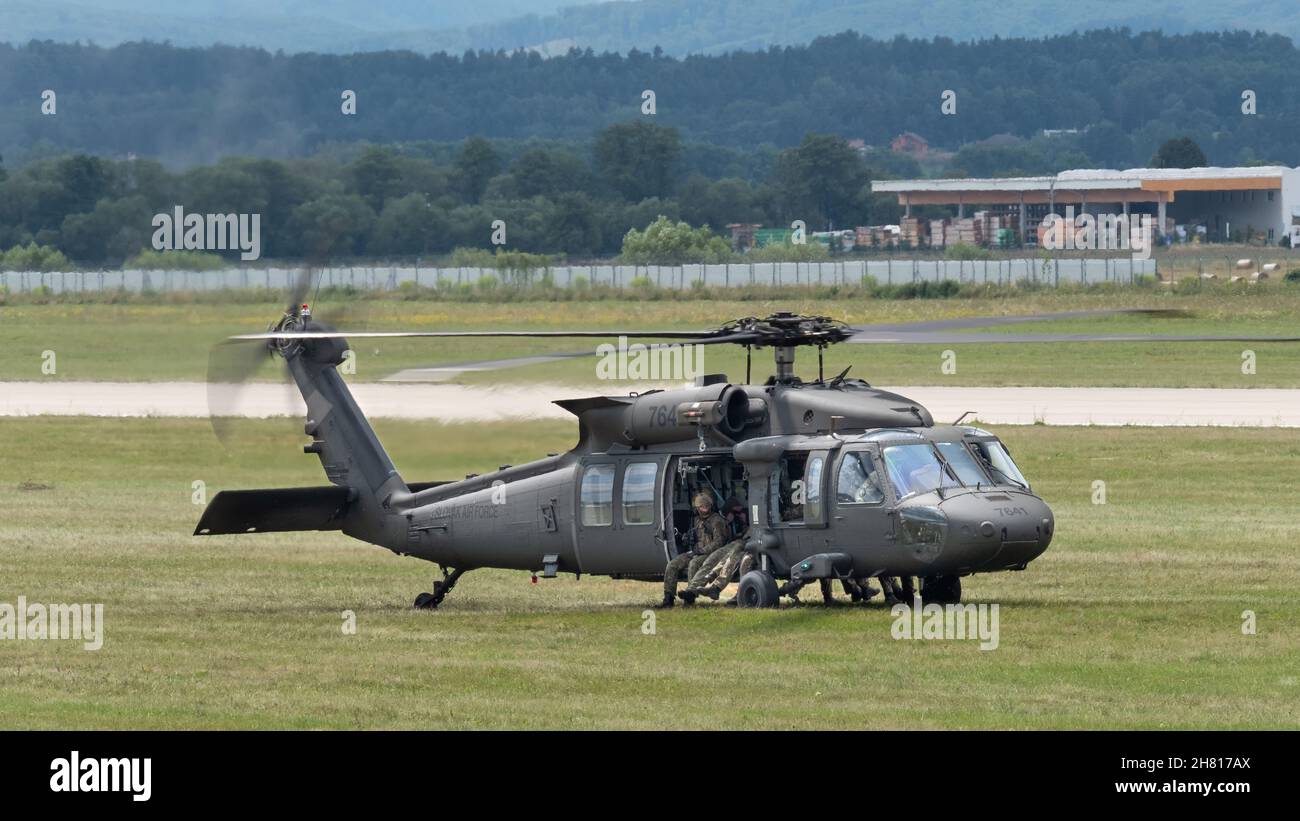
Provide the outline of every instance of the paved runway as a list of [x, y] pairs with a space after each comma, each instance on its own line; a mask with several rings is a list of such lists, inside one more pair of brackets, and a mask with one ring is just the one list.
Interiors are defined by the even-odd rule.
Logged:
[[[939, 422], [951, 422], [966, 411], [975, 411], [980, 421], [990, 424], [1110, 425], [1181, 426], [1185, 425], [1300, 427], [1300, 389], [1212, 389], [1027, 387], [1003, 388], [922, 386], [886, 388], [912, 398], [928, 408]], [[363, 410], [374, 417], [435, 419], [456, 422], [533, 418], [572, 418], [550, 400], [600, 394], [602, 387], [579, 388], [553, 385], [496, 388], [450, 384], [356, 383], [352, 388]], [[0, 416], [79, 415], [114, 417], [206, 417], [209, 413], [207, 385], [195, 382], [131, 383], [48, 381], [0, 383]], [[257, 417], [303, 414], [303, 405], [284, 385], [253, 382], [240, 393], [239, 415]]]

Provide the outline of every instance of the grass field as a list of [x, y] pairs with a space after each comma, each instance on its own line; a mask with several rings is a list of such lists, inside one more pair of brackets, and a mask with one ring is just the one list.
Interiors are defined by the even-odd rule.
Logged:
[[[974, 641], [893, 641], [884, 607], [793, 607], [761, 612], [706, 606], [657, 614], [656, 635], [642, 635], [643, 610], [658, 597], [655, 585], [590, 578], [530, 582], [527, 573], [470, 572], [438, 612], [415, 612], [408, 604], [432, 580], [435, 568], [331, 533], [193, 539], [192, 481], [218, 489], [324, 484], [318, 464], [274, 423], [249, 423], [255, 442], [234, 456], [221, 453], [202, 420], [0, 419], [0, 601], [103, 602], [107, 635], [101, 651], [85, 652], [79, 642], [0, 641], [0, 728], [548, 727], [563, 728], [1050, 728], [1300, 728], [1300, 615], [1295, 606], [1300, 569], [1300, 486], [1295, 481], [1300, 441], [1288, 430], [1010, 427], [1001, 431], [1057, 517], [1057, 540], [1026, 572], [967, 578], [966, 600], [1000, 604], [1000, 648], [982, 653]], [[382, 421], [376, 425], [407, 480], [452, 478], [571, 446], [576, 426], [562, 422], [476, 428]], [[1258, 616], [1258, 636], [1242, 635], [1242, 611]], [[1107, 482], [1107, 505], [1090, 503], [1095, 480]], [[341, 631], [343, 610], [356, 614], [356, 635]]]
[[[1075, 291], [1028, 291], [1011, 297], [908, 300], [815, 299], [794, 294], [782, 300], [724, 301], [613, 301], [545, 303], [457, 303], [387, 299], [363, 301], [354, 307], [348, 326], [374, 330], [437, 329], [710, 328], [730, 318], [789, 310], [832, 315], [854, 324], [1127, 307], [1179, 308], [1190, 316], [1158, 319], [1134, 316], [1036, 324], [1032, 330], [1102, 333], [1300, 335], [1300, 288], [1276, 283], [1255, 287], [1210, 287], [1200, 293], [1174, 293], [1145, 288]], [[833, 373], [853, 364], [852, 374], [882, 385], [936, 384], [1203, 387], [1288, 387], [1300, 385], [1300, 345], [1259, 345], [1257, 374], [1241, 374], [1242, 343], [1094, 343], [1023, 345], [839, 345], [827, 351], [826, 369]], [[251, 304], [20, 304], [0, 306], [5, 348], [0, 360], [0, 380], [205, 380], [210, 346], [229, 334], [262, 330], [283, 311], [277, 302]], [[545, 353], [594, 350], [598, 340], [464, 340], [356, 342], [359, 380], [378, 379], [403, 368]], [[595, 382], [595, 356], [463, 376], [459, 380], [472, 383], [518, 381], [590, 385]], [[744, 379], [743, 351], [722, 346], [706, 350], [705, 369]], [[951, 346], [958, 352], [957, 374], [941, 374], [941, 353]], [[756, 355], [754, 379], [763, 379], [771, 368], [769, 351]], [[57, 374], [42, 375], [43, 351], [57, 354]], [[800, 358], [800, 375], [816, 377], [816, 357]], [[339, 303], [321, 302], [325, 313]], [[261, 376], [272, 379], [274, 371], [268, 366]]]

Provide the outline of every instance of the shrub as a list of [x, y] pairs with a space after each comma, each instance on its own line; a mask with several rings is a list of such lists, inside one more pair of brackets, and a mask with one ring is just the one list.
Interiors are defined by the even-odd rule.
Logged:
[[46, 272], [71, 270], [73, 267], [63, 253], [53, 247], [40, 245], [32, 242], [24, 246], [15, 246], [0, 254], [0, 270]]
[[992, 258], [992, 253], [987, 249], [978, 247], [967, 243], [960, 242], [946, 247], [944, 253], [944, 258], [952, 260], [987, 260]]

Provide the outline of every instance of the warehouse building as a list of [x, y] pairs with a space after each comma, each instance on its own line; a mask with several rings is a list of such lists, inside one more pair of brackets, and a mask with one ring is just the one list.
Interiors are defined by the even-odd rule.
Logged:
[[[978, 212], [986, 223], [991, 218], [1013, 228], [1023, 245], [1037, 245], [1039, 227], [1049, 213], [1065, 215], [1068, 207], [1074, 214], [1152, 216], [1156, 230], [1166, 241], [1211, 242], [1247, 241], [1277, 244], [1286, 238], [1294, 246], [1300, 246], [1300, 170], [1277, 165], [1256, 167], [1171, 169], [1073, 170], [1050, 176], [979, 179], [925, 179], [874, 181], [872, 191], [895, 193], [905, 212], [905, 224], [917, 224], [911, 208], [922, 206], [954, 206], [959, 222]], [[934, 234], [922, 229], [919, 244], [927, 244]]]

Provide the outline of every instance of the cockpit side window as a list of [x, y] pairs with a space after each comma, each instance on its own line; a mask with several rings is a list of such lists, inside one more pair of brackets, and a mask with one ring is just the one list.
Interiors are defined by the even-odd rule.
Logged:
[[994, 440], [977, 440], [972, 443], [995, 483], [1016, 485], [1029, 489], [1029, 484], [1012, 459], [1002, 442]]
[[836, 482], [836, 501], [841, 504], [876, 504], [884, 501], [884, 493], [880, 475], [869, 452], [861, 451], [845, 452], [841, 460]]
[[789, 453], [781, 458], [770, 478], [769, 493], [769, 502], [772, 521], [791, 523], [802, 523], [804, 519], [804, 507], [806, 499], [805, 470], [808, 454], [804, 453]]
[[823, 507], [822, 496], [823, 470], [826, 458], [824, 454], [818, 453], [809, 458], [805, 472], [804, 491], [804, 518], [809, 524], [822, 522]]

